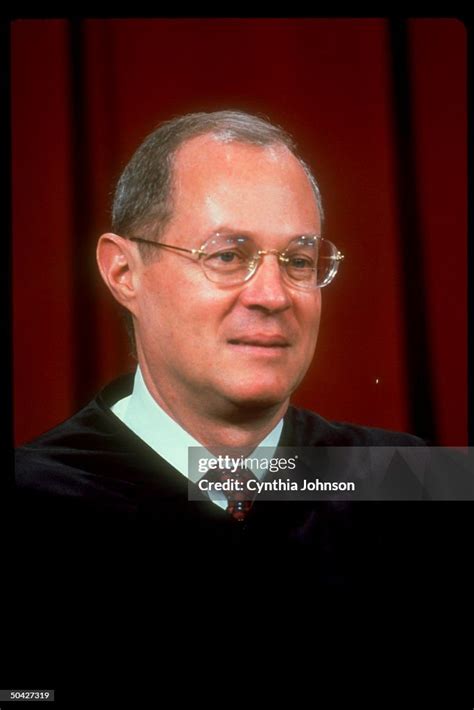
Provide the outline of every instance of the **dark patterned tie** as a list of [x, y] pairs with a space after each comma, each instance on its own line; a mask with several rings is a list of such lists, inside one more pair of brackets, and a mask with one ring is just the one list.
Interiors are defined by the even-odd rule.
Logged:
[[254, 474], [249, 470], [244, 467], [240, 467], [235, 471], [228, 469], [220, 469], [209, 471], [204, 477], [211, 482], [223, 482], [230, 481], [234, 484], [231, 489], [222, 491], [226, 497], [228, 502], [226, 510], [234, 519], [240, 522], [244, 521], [253, 504], [257, 491], [249, 491], [247, 488], [247, 482], [251, 480], [257, 480]]

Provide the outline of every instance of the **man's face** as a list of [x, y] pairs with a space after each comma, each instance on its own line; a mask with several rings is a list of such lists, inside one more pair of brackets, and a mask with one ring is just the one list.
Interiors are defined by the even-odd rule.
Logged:
[[[270, 407], [285, 403], [306, 372], [314, 353], [319, 325], [321, 304], [320, 289], [304, 290], [291, 287], [282, 280], [281, 268], [275, 255], [265, 256], [253, 277], [245, 283], [228, 287], [208, 281], [195, 257], [161, 248], [153, 261], [143, 265], [139, 277], [135, 315], [139, 359], [143, 370], [149, 373], [158, 392], [167, 393], [163, 399], [173, 398], [173, 408], [185, 397], [188, 406], [217, 412], [228, 411], [229, 405], [244, 408]], [[262, 148], [237, 142], [221, 142], [207, 135], [186, 142], [176, 154], [174, 175], [173, 216], [160, 240], [181, 247], [198, 248], [217, 232], [251, 237], [260, 249], [284, 249], [292, 238], [304, 234], [320, 234], [320, 217], [312, 188], [299, 162], [283, 147]]]

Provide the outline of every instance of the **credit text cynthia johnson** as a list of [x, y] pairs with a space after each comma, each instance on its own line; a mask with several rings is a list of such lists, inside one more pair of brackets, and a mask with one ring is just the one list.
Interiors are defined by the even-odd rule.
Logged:
[[203, 491], [230, 491], [239, 492], [260, 493], [268, 491], [298, 491], [302, 492], [311, 491], [355, 491], [355, 483], [351, 481], [322, 481], [317, 478], [313, 480], [304, 480], [300, 483], [288, 478], [286, 480], [280, 479], [275, 479], [271, 481], [260, 481], [253, 479], [245, 481], [237, 479], [228, 479], [224, 481], [217, 481], [213, 482], [205, 479], [199, 480], [198, 487]]

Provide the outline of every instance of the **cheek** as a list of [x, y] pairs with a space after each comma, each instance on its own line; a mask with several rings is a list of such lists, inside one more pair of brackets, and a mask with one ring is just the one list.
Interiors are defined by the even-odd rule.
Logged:
[[197, 349], [207, 335], [218, 335], [219, 327], [232, 307], [233, 299], [229, 293], [218, 289], [207, 281], [202, 273], [194, 272], [187, 273], [183, 270], [177, 273], [169, 272], [160, 279], [148, 278], [143, 283], [140, 313], [142, 322], [151, 324], [174, 341], [193, 340]]
[[316, 293], [307, 296], [303, 296], [303, 300], [300, 303], [299, 313], [300, 313], [299, 321], [301, 330], [303, 334], [306, 338], [307, 342], [311, 344], [315, 342], [318, 334], [321, 314], [321, 294], [319, 289]]

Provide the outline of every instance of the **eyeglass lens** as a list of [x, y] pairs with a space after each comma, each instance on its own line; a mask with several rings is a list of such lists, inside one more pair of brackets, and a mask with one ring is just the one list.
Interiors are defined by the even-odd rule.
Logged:
[[[326, 285], [334, 276], [338, 266], [336, 247], [330, 242], [313, 235], [293, 239], [284, 250], [278, 253], [280, 264], [290, 282], [303, 287], [312, 288]], [[202, 264], [209, 278], [213, 281], [221, 283], [237, 283], [245, 281], [252, 275], [266, 252], [259, 254], [259, 249], [251, 238], [245, 236], [218, 234], [209, 239], [202, 247], [204, 254]]]

